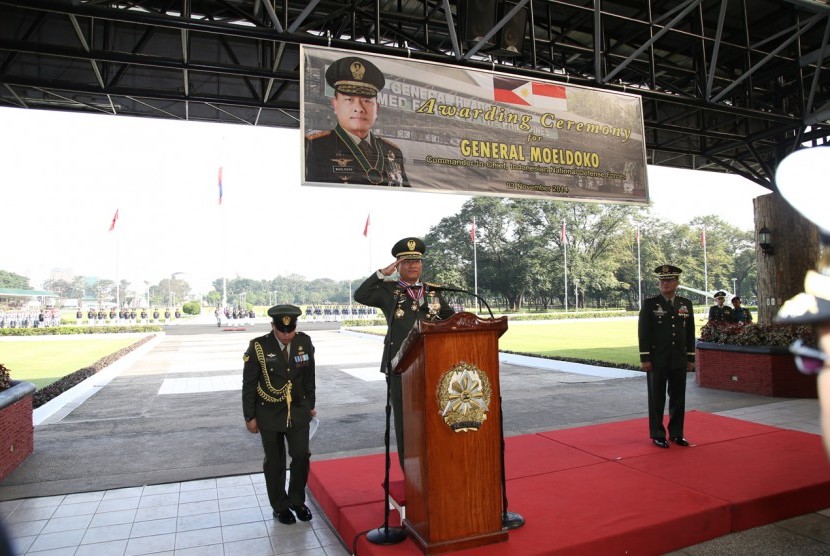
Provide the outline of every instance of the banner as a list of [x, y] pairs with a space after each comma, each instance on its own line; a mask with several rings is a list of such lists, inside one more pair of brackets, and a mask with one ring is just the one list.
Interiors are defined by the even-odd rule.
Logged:
[[377, 186], [401, 187], [430, 192], [625, 203], [648, 203], [648, 193], [642, 107], [639, 96], [421, 61], [301, 45], [301, 129], [303, 140], [302, 184], [370, 189]]

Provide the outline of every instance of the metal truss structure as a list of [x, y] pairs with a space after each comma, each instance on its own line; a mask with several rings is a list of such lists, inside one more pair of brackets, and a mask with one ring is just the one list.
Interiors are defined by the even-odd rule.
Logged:
[[648, 164], [736, 173], [774, 191], [774, 171], [781, 158], [802, 144], [824, 144], [830, 135], [830, 73], [822, 71], [830, 35], [830, 4], [823, 0], [150, 0], [0, 0], [0, 106], [299, 128], [299, 44], [314, 44], [417, 59], [637, 94], [643, 98]]

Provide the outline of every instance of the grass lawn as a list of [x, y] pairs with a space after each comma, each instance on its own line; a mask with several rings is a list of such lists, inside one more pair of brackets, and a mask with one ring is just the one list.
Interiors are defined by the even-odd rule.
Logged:
[[[499, 347], [504, 350], [527, 353], [532, 353], [552, 357], [562, 357], [582, 359], [590, 359], [624, 364], [639, 365], [639, 354], [636, 318], [619, 319], [597, 319], [552, 321], [540, 323], [529, 321], [515, 321], [509, 323], [508, 331], [500, 338]], [[696, 334], [702, 323], [698, 322], [696, 328]]]
[[[499, 349], [504, 350], [546, 356], [605, 361], [618, 364], [627, 364], [639, 366], [639, 352], [637, 334], [637, 322], [636, 318], [578, 319], [551, 321], [509, 321], [507, 332], [499, 339]], [[696, 318], [696, 338], [704, 321]], [[383, 334], [386, 327], [370, 327], [374, 331]]]
[[94, 363], [103, 357], [114, 353], [138, 341], [137, 336], [116, 334], [111, 337], [62, 337], [58, 339], [41, 339], [6, 341], [0, 341], [0, 362], [10, 370], [12, 379], [30, 382], [41, 388], [65, 376]]

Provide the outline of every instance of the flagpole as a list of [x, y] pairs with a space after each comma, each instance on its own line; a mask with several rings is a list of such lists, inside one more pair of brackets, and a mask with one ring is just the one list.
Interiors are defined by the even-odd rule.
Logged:
[[[220, 231], [221, 237], [221, 262], [220, 269], [222, 273], [222, 285], [223, 289], [222, 294], [221, 312], [224, 313], [227, 305], [227, 291], [226, 278], [224, 270], [226, 245], [225, 222], [221, 212], [223, 197], [223, 186], [222, 182], [223, 178], [223, 166], [220, 166], [218, 176], [219, 197], [218, 201], [219, 209], [219, 219], [221, 223]], [[223, 315], [219, 315], [220, 322]]]
[[637, 224], [637, 231], [636, 235], [637, 245], [637, 253], [638, 275], [638, 308], [641, 309], [642, 307], [642, 286], [641, 263], [641, 257], [640, 234], [640, 228]]
[[567, 259], [567, 252], [566, 229], [566, 220], [563, 220], [561, 233], [561, 237], [564, 253], [564, 308], [567, 313], [568, 310], [568, 282]]
[[372, 243], [371, 240], [371, 236], [369, 232], [370, 224], [370, 217], [371, 213], [369, 211], [364, 227], [363, 236], [368, 239], [367, 256], [368, 269], [367, 270], [370, 275], [372, 273], [371, 256], [371, 247]]
[[477, 246], [476, 223], [476, 219], [473, 215], [472, 237], [473, 241], [474, 255], [474, 290], [476, 297], [476, 304], [478, 308], [478, 312], [481, 313], [481, 303], [478, 297], [477, 267]]
[[119, 264], [119, 240], [117, 232], [114, 235], [115, 242], [116, 268], [116, 307], [117, 310], [120, 310], [120, 287]]
[[702, 232], [703, 253], [704, 259], [704, 282], [705, 298], [704, 305], [707, 306], [708, 304], [708, 267], [707, 258], [706, 235], [705, 226], [704, 224]]

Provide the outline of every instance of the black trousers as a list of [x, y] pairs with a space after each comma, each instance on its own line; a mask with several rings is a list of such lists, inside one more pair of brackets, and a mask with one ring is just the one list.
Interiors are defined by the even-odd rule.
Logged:
[[647, 374], [649, 419], [649, 433], [651, 439], [666, 439], [666, 431], [663, 424], [663, 417], [667, 393], [669, 398], [669, 415], [668, 434], [670, 438], [684, 437], [685, 397], [687, 374], [686, 369], [664, 369], [654, 368]]
[[[289, 505], [301, 506], [305, 501], [305, 487], [307, 483], [310, 462], [309, 441], [309, 424], [299, 427], [293, 427], [287, 432], [260, 430], [260, 435], [265, 454], [263, 468], [268, 496], [271, 507], [278, 512], [288, 509]], [[285, 488], [286, 478], [286, 443], [291, 460], [290, 467], [290, 480], [287, 493]]]

